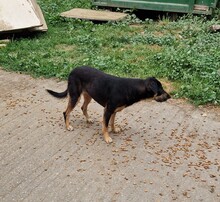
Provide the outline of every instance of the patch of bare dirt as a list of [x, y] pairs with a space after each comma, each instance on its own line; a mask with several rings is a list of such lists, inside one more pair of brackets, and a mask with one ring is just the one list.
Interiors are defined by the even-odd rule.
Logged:
[[75, 48], [76, 47], [72, 45], [62, 44], [58, 44], [60, 45], [56, 45], [55, 48], [63, 51], [73, 51]]

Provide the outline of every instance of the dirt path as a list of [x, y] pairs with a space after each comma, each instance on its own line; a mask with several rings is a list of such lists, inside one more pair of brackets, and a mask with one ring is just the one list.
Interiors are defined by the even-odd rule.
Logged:
[[144, 101], [134, 105], [118, 114], [117, 121], [124, 131], [120, 134], [112, 136], [114, 143], [109, 145], [104, 142], [101, 134], [102, 107], [92, 101], [89, 111], [94, 120], [94, 124], [87, 124], [78, 106], [70, 118], [75, 129], [71, 132], [65, 130], [62, 113], [66, 106], [67, 100], [57, 100], [46, 93], [44, 88], [50, 88], [56, 90], [65, 90], [66, 82], [58, 82], [54, 80], [34, 79], [29, 76], [11, 73], [0, 70], [0, 157], [1, 161], [0, 172], [0, 201], [86, 201], [173, 201], [220, 201], [220, 117], [219, 110], [199, 109], [180, 101], [172, 99], [165, 103], [159, 103], [152, 101]]

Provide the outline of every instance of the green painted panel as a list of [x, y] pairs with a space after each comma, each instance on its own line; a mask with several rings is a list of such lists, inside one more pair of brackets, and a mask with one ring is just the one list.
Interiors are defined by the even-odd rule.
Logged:
[[93, 0], [93, 5], [103, 6], [116, 7], [129, 8], [138, 9], [149, 10], [164, 11], [173, 12], [190, 13], [197, 12], [195, 11], [194, 10], [194, 5], [200, 5], [207, 6], [208, 10], [207, 11], [203, 11], [203, 13], [210, 14], [210, 9], [208, 8], [215, 8], [218, 1], [219, 0], [156, 0], [158, 1], [150, 0]]
[[218, 1], [219, 0], [195, 0], [195, 4], [208, 6], [212, 7], [213, 5], [217, 6], [216, 5]]

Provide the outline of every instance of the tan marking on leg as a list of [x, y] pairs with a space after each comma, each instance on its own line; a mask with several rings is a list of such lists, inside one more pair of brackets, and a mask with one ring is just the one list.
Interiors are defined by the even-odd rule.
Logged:
[[116, 108], [115, 113], [120, 111], [124, 109], [126, 106], [123, 106]]
[[111, 128], [114, 133], [119, 133], [121, 131], [120, 128], [116, 127], [114, 123], [115, 123], [115, 119], [116, 113], [117, 112], [113, 113], [110, 119], [110, 124]]
[[106, 142], [107, 143], [111, 143], [112, 141], [112, 139], [109, 135], [108, 130], [109, 129], [105, 126], [104, 121], [103, 119], [102, 131], [104, 139]]
[[80, 98], [78, 100], [76, 104], [75, 105], [74, 107], [72, 104], [72, 102], [70, 96], [69, 99], [66, 111], [64, 112], [65, 114], [65, 121], [66, 129], [70, 131], [74, 130], [72, 129], [74, 128], [70, 125], [69, 121], [70, 123], [69, 119], [70, 121], [70, 114], [71, 112], [77, 104], [79, 102]]
[[113, 113], [110, 119], [110, 126], [112, 130], [113, 132], [115, 128], [115, 126], [114, 125], [116, 113]]
[[70, 112], [74, 109], [73, 108], [70, 98], [69, 99], [68, 103], [67, 108], [64, 114], [65, 118], [65, 121], [66, 129], [70, 131], [74, 129], [73, 128], [69, 123]]
[[110, 124], [111, 128], [114, 133], [118, 133], [122, 130], [120, 128], [115, 126], [114, 121], [115, 123], [115, 119], [116, 113], [124, 109], [126, 106], [122, 106], [117, 108], [116, 109], [114, 113], [113, 113], [110, 119]]
[[[112, 142], [112, 138], [110, 137], [108, 132], [108, 128], [105, 123], [105, 118], [103, 114], [102, 130], [103, 135], [104, 139], [106, 142], [107, 143], [111, 143]], [[104, 113], [105, 115], [105, 110], [107, 109], [104, 109]]]
[[88, 105], [92, 99], [90, 95], [86, 92], [83, 92], [84, 100], [84, 102], [81, 108], [83, 112], [84, 116], [85, 114], [86, 120], [88, 123], [92, 123], [93, 121], [89, 116], [87, 112], [87, 109]]

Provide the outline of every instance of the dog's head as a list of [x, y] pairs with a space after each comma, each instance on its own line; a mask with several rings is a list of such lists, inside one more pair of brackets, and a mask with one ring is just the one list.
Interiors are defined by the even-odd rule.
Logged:
[[152, 95], [153, 95], [155, 101], [156, 100], [158, 102], [163, 102], [172, 97], [163, 89], [161, 82], [156, 79], [157, 78], [151, 77], [146, 80], [146, 81], [148, 92], [149, 90]]

